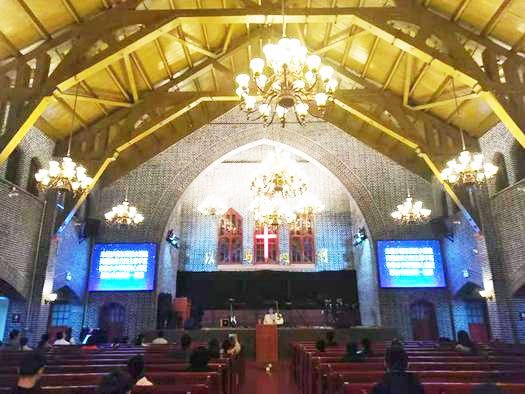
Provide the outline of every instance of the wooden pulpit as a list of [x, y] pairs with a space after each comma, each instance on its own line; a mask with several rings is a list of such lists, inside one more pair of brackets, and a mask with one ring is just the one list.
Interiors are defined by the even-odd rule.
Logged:
[[261, 363], [276, 362], [278, 359], [278, 330], [277, 325], [268, 325], [258, 324], [256, 327], [256, 362]]

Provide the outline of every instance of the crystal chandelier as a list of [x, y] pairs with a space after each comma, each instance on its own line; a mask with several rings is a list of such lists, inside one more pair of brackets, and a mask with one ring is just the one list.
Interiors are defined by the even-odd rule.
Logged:
[[248, 113], [248, 117], [256, 112], [266, 127], [270, 125], [276, 116], [284, 128], [288, 113], [293, 111], [297, 120], [301, 125], [305, 125], [307, 113], [316, 117], [323, 117], [328, 102], [332, 101], [338, 83], [333, 77], [334, 69], [329, 66], [322, 66], [320, 57], [316, 55], [308, 56], [306, 47], [302, 45], [298, 39], [291, 39], [286, 37], [286, 29], [283, 0], [282, 4], [283, 28], [282, 38], [275, 44], [268, 44], [263, 47], [263, 52], [267, 61], [261, 58], [254, 58], [250, 60], [251, 77], [247, 74], [238, 74], [235, 80], [237, 84], [236, 94], [241, 98], [241, 109]]
[[430, 209], [423, 208], [423, 201], [416, 201], [414, 202], [412, 196], [411, 198], [410, 193], [408, 190], [408, 195], [406, 199], [402, 204], [398, 205], [396, 211], [392, 212], [391, 216], [397, 224], [405, 225], [412, 224], [418, 224], [426, 222], [430, 219], [431, 211]]
[[299, 169], [296, 161], [292, 160], [287, 152], [279, 152], [271, 154], [262, 161], [260, 171], [253, 180], [251, 184], [251, 190], [255, 191], [258, 196], [265, 196], [270, 197], [279, 196], [286, 199], [298, 196], [304, 193], [307, 188], [304, 178]]
[[307, 192], [298, 198], [298, 202], [295, 209], [295, 218], [294, 227], [298, 229], [302, 228], [305, 229], [310, 229], [313, 225], [313, 220], [316, 214], [318, 214], [324, 211], [324, 205], [318, 200], [316, 196], [309, 192]]
[[55, 160], [50, 160], [48, 169], [41, 169], [35, 174], [35, 178], [41, 191], [45, 191], [50, 189], [70, 191], [74, 194], [82, 193], [90, 187], [94, 180], [88, 176], [84, 167], [75, 163], [70, 156], [71, 148], [72, 132], [74, 124], [78, 93], [78, 84], [77, 86], [74, 104], [67, 154], [60, 162]]
[[484, 162], [484, 158], [482, 153], [472, 153], [466, 149], [463, 141], [463, 150], [456, 159], [453, 159], [447, 162], [446, 168], [441, 173], [441, 177], [450, 184], [462, 184], [468, 186], [474, 186], [482, 184], [494, 176], [498, 172], [498, 167], [489, 162]]
[[227, 212], [227, 208], [223, 201], [218, 197], [213, 195], [209, 195], [197, 208], [198, 212], [204, 215], [209, 216], [222, 216]]
[[126, 226], [135, 225], [141, 224], [144, 220], [144, 216], [138, 212], [137, 207], [131, 206], [126, 197], [125, 200], [121, 203], [115, 206], [109, 211], [105, 215], [106, 223], [112, 225]]
[[256, 225], [266, 226], [271, 229], [275, 229], [286, 223], [292, 223], [297, 219], [293, 209], [285, 199], [281, 197], [277, 197], [271, 198], [262, 196], [255, 199], [249, 209], [253, 212]]
[[[441, 173], [441, 177], [447, 182], [453, 185], [475, 186], [480, 185], [492, 178], [498, 172], [498, 167], [490, 162], [484, 162], [484, 158], [482, 153], [472, 153], [466, 149], [463, 131], [460, 129], [462, 145], [462, 151], [458, 157], [447, 162], [446, 166]], [[458, 114], [459, 110], [454, 82], [453, 81], [454, 96], [456, 104], [456, 111]]]

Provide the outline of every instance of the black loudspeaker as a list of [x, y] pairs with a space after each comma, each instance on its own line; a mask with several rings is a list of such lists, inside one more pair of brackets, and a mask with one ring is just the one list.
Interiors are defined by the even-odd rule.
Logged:
[[97, 219], [87, 218], [85, 222], [84, 227], [83, 234], [85, 238], [90, 237], [96, 237], [98, 234], [101, 221]]
[[170, 328], [173, 315], [172, 310], [172, 295], [169, 293], [159, 293], [158, 297], [157, 316], [157, 328], [161, 329]]
[[453, 242], [454, 240], [454, 236], [453, 232], [449, 229], [447, 225], [444, 217], [439, 217], [441, 218], [436, 218], [431, 220], [430, 225], [431, 223], [431, 227], [434, 237], [439, 239], [446, 238], [451, 241]]

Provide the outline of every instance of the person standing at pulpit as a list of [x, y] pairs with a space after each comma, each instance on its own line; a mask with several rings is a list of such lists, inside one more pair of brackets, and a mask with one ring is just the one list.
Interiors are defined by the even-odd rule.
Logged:
[[273, 310], [273, 308], [269, 308], [267, 315], [266, 313], [263, 320], [263, 324], [266, 325], [275, 325], [276, 323], [277, 317]]

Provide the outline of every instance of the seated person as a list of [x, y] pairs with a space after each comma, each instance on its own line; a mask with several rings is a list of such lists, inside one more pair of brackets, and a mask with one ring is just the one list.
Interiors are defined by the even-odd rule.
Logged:
[[455, 349], [457, 351], [464, 354], [475, 354], [477, 353], [477, 349], [476, 345], [472, 342], [467, 332], [463, 330], [462, 330], [457, 333], [458, 340]]
[[19, 370], [19, 375], [16, 387], [10, 392], [14, 394], [31, 393], [35, 393], [39, 391], [38, 383], [43, 374], [46, 363], [45, 357], [39, 352], [31, 352], [23, 357]]
[[236, 356], [239, 355], [242, 349], [240, 342], [239, 342], [237, 334], [230, 334], [229, 336], [229, 340], [232, 345], [227, 353], [232, 356]]
[[273, 308], [269, 308], [268, 312], [264, 315], [263, 324], [266, 325], [275, 325], [277, 320], [277, 315], [274, 313]]
[[219, 341], [215, 338], [214, 338], [209, 341], [208, 345], [208, 349], [210, 357], [210, 358], [215, 359], [221, 358], [221, 351]]
[[61, 331], [56, 333], [56, 338], [54, 344], [56, 346], [67, 346], [72, 345], [67, 341], [65, 340], [63, 332], [62, 333]]
[[358, 352], [358, 348], [357, 343], [353, 342], [351, 342], [346, 345], [346, 353], [343, 357], [341, 361], [346, 362], [360, 362], [365, 360], [365, 355]]
[[20, 348], [18, 348], [22, 351], [30, 351], [34, 350], [28, 345], [28, 339], [27, 337], [24, 337], [20, 338]]
[[208, 350], [204, 347], [200, 346], [193, 351], [190, 357], [190, 365], [187, 371], [190, 372], [207, 372], [211, 371], [208, 365], [210, 358]]
[[166, 345], [169, 343], [167, 339], [164, 338], [164, 332], [162, 331], [158, 331], [157, 336], [151, 343], [154, 345]]
[[336, 346], [338, 345], [336, 341], [335, 340], [335, 333], [332, 331], [330, 331], [326, 333], [326, 346], [329, 347]]
[[225, 356], [229, 355], [229, 352], [233, 345], [232, 344], [230, 340], [230, 339], [226, 338], [222, 343], [221, 348], [221, 353], [224, 357]]
[[73, 336], [73, 332], [71, 327], [69, 327], [66, 329], [65, 336], [65, 340], [71, 345], [75, 345], [76, 343], [76, 342]]
[[19, 330], [15, 329], [9, 333], [8, 340], [2, 346], [6, 349], [13, 350], [17, 350], [19, 347], [19, 340], [20, 334]]
[[134, 345], [137, 346], [144, 346], [144, 334], [140, 333], [141, 334], [138, 334], [134, 342]]
[[98, 350], [97, 342], [97, 338], [95, 336], [91, 335], [92, 336], [89, 336], [85, 342], [85, 344], [81, 346], [81, 349], [84, 350]]
[[135, 383], [133, 384], [136, 386], [152, 386], [153, 384], [145, 377], [144, 372], [144, 357], [141, 355], [135, 355], [128, 360], [127, 365], [127, 369], [130, 376]]
[[192, 341], [191, 337], [187, 334], [183, 334], [181, 337], [180, 342], [180, 348], [175, 351], [170, 353], [170, 357], [180, 360], [188, 361], [190, 356], [190, 349]]
[[367, 357], [372, 356], [373, 352], [372, 351], [372, 344], [369, 338], [363, 338], [361, 341], [361, 350], [358, 351], [358, 354]]
[[103, 377], [97, 389], [97, 394], [126, 394], [131, 393], [134, 383], [132, 378], [126, 372], [119, 369], [116, 369]]
[[321, 339], [317, 341], [315, 347], [316, 345], [316, 350], [319, 352], [325, 352], [326, 350], [326, 344], [324, 340]]
[[46, 334], [42, 334], [41, 339], [39, 342], [37, 346], [37, 349], [41, 351], [47, 351], [52, 348], [52, 346], [49, 342], [49, 334], [45, 333]]
[[396, 344], [387, 349], [385, 356], [385, 364], [387, 371], [380, 382], [375, 385], [372, 390], [372, 394], [424, 394], [424, 390], [423, 387], [415, 375], [405, 371], [408, 367], [408, 356], [404, 349], [398, 345]]

